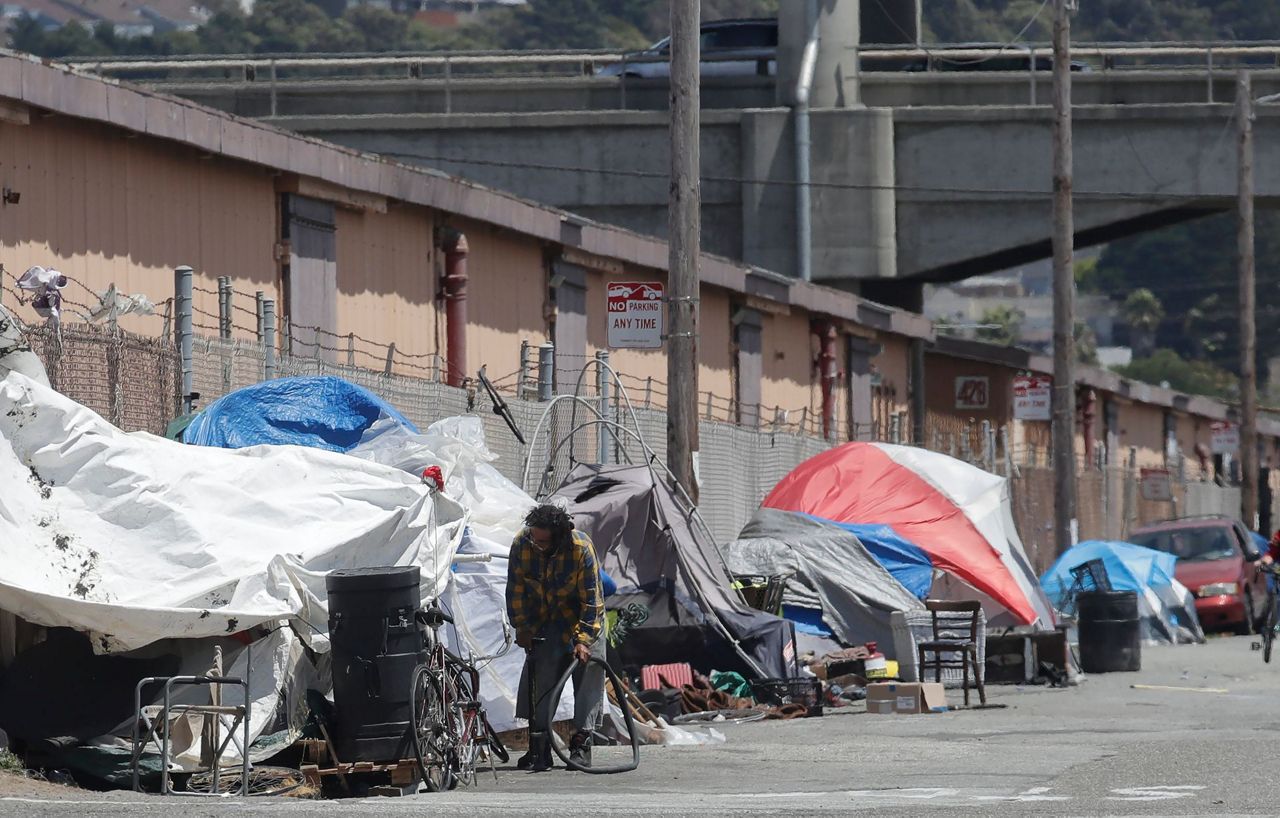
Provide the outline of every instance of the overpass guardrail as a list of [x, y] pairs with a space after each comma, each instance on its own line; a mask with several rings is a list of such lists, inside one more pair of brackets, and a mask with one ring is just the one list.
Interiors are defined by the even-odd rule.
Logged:
[[[118, 57], [107, 59], [69, 59], [64, 62], [80, 70], [139, 83], [174, 86], [269, 85], [274, 115], [276, 88], [339, 82], [420, 82], [443, 86], [448, 111], [451, 92], [477, 82], [582, 80], [620, 88], [621, 107], [626, 108], [626, 86], [664, 84], [666, 79], [629, 76], [626, 67], [668, 62], [666, 57], [609, 50], [547, 50], [537, 51], [334, 54], [197, 55], [178, 57]], [[1084, 43], [1072, 45], [1073, 69], [1082, 73], [1189, 72], [1204, 74], [1207, 102], [1214, 102], [1214, 80], [1226, 71], [1280, 69], [1280, 42], [1167, 43]], [[965, 72], [1009, 78], [1020, 73], [1028, 75], [1028, 103], [1037, 104], [1036, 87], [1051, 69], [1052, 48], [1047, 44], [1029, 43], [1013, 45], [951, 44], [920, 46], [866, 45], [858, 50], [863, 75], [947, 74]], [[771, 77], [777, 70], [773, 59], [749, 59], [730, 53], [703, 53], [702, 62], [756, 62], [751, 72], [759, 78]]]

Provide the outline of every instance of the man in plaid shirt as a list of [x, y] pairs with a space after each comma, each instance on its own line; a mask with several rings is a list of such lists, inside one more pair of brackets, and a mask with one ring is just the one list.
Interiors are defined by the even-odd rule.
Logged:
[[[516, 643], [529, 653], [517, 697], [517, 716], [529, 719], [530, 749], [516, 766], [537, 771], [551, 769], [550, 727], [558, 702], [551, 699], [553, 688], [573, 662], [580, 663], [573, 676], [575, 700], [574, 724], [576, 732], [570, 743], [570, 758], [577, 764], [590, 765], [591, 733], [598, 724], [603, 696], [604, 672], [599, 665], [587, 663], [591, 657], [605, 658], [604, 607], [599, 569], [592, 541], [586, 534], [576, 529], [567, 511], [546, 503], [531, 510], [525, 520], [526, 528], [518, 534], [510, 551], [506, 597], [509, 618], [516, 632]], [[530, 682], [536, 699], [531, 714], [528, 701]]]

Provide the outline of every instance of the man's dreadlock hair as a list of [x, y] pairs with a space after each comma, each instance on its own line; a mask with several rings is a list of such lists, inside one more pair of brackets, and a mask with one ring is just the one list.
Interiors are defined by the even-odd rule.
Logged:
[[556, 505], [547, 503], [539, 505], [530, 510], [524, 521], [526, 526], [550, 531], [557, 547], [569, 541], [574, 527], [573, 519], [565, 510]]

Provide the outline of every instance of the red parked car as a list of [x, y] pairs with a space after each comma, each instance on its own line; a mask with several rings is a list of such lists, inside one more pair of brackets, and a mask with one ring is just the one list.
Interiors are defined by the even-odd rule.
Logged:
[[1223, 516], [1204, 516], [1177, 519], [1143, 526], [1131, 532], [1127, 538], [1128, 542], [1173, 554], [1177, 557], [1174, 576], [1194, 595], [1197, 614], [1204, 631], [1232, 629], [1243, 634], [1255, 631], [1266, 597], [1266, 577], [1254, 564], [1258, 554], [1248, 531], [1240, 521]]

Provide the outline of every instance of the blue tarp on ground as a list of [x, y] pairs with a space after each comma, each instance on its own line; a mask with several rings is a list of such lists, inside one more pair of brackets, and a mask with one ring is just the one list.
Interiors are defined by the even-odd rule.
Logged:
[[197, 415], [183, 432], [183, 441], [191, 444], [227, 448], [242, 448], [259, 444], [296, 445], [345, 452], [355, 447], [366, 430], [382, 416], [386, 415], [416, 434], [417, 428], [389, 404], [367, 389], [335, 377], [317, 376], [272, 379], [235, 391], [217, 400]]
[[919, 547], [903, 538], [888, 525], [842, 523], [811, 515], [805, 515], [821, 522], [841, 528], [854, 534], [864, 546], [886, 570], [911, 593], [919, 599], [924, 599], [930, 594], [933, 578], [933, 565], [928, 555]]

